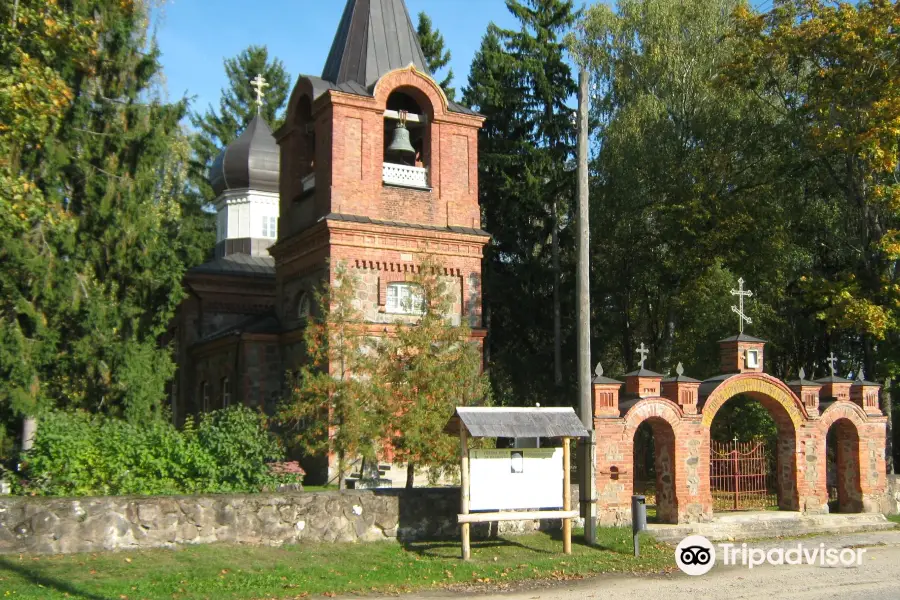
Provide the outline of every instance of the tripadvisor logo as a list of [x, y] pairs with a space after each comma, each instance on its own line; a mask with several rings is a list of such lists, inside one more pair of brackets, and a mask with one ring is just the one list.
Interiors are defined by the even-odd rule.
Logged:
[[675, 552], [675, 559], [679, 568], [688, 575], [697, 576], [705, 574], [715, 565], [716, 554], [715, 549], [711, 542], [703, 536], [697, 535], [693, 535], [685, 538], [677, 545]]
[[[861, 565], [866, 548], [828, 548], [822, 543], [817, 546], [805, 546], [801, 543], [791, 547], [778, 547], [766, 549], [749, 547], [746, 543], [739, 545], [725, 543], [718, 546], [724, 566], [740, 565], [751, 569], [765, 564], [774, 565], [800, 565], [839, 566], [848, 567]], [[676, 564], [684, 573], [694, 576], [706, 574], [716, 563], [717, 550], [708, 539], [699, 535], [693, 535], [683, 539], [676, 548], [675, 553]]]

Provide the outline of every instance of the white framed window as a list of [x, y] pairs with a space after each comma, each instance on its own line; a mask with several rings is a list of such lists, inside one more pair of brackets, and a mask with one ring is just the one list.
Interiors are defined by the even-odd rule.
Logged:
[[278, 218], [274, 216], [262, 216], [262, 236], [266, 238], [277, 238], [277, 228]]
[[297, 314], [299, 319], [304, 319], [309, 317], [311, 309], [311, 305], [310, 296], [308, 292], [302, 292], [298, 301], [297, 308]]
[[747, 350], [746, 359], [746, 368], [759, 368], [759, 350]]
[[401, 314], [422, 314], [424, 311], [424, 296], [420, 287], [417, 285], [409, 283], [392, 283], [387, 286], [387, 294], [385, 306], [386, 312]]
[[231, 396], [230, 381], [228, 377], [224, 377], [221, 381], [222, 403], [223, 408], [230, 406]]

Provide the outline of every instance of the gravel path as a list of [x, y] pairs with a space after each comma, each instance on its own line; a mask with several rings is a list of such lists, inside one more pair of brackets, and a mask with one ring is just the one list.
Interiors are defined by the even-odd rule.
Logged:
[[[752, 568], [725, 566], [719, 562], [714, 569], [704, 576], [690, 577], [679, 572], [673, 575], [641, 577], [607, 576], [576, 582], [498, 593], [491, 592], [475, 595], [480, 600], [573, 600], [577, 599], [618, 600], [773, 600], [781, 599], [808, 600], [900, 600], [900, 532], [891, 531], [814, 537], [800, 540], [768, 540], [749, 544], [762, 549], [796, 547], [798, 542], [809, 548], [815, 548], [824, 543], [826, 548], [867, 547], [862, 565], [853, 567], [801, 566], [764, 566]], [[461, 598], [462, 594], [437, 591], [419, 595], [400, 596], [408, 600]]]

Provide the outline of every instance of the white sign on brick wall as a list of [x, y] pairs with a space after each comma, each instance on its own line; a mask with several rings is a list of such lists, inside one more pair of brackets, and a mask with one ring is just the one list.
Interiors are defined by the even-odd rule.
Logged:
[[526, 449], [474, 449], [470, 451], [470, 511], [489, 510], [557, 508], [563, 507], [563, 448]]

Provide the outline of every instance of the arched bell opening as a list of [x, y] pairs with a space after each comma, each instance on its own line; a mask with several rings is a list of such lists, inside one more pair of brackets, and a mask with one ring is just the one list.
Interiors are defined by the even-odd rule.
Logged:
[[[431, 147], [429, 110], [415, 97], [420, 94], [408, 93], [403, 87], [389, 94], [384, 119], [384, 165], [397, 165], [414, 169], [427, 170], [430, 166]], [[414, 171], [401, 170], [391, 174], [392, 176], [409, 177], [410, 181], [396, 181], [401, 185], [408, 183], [415, 187], [427, 186], [427, 181], [417, 181]], [[396, 183], [389, 180], [386, 172], [386, 183]]]

